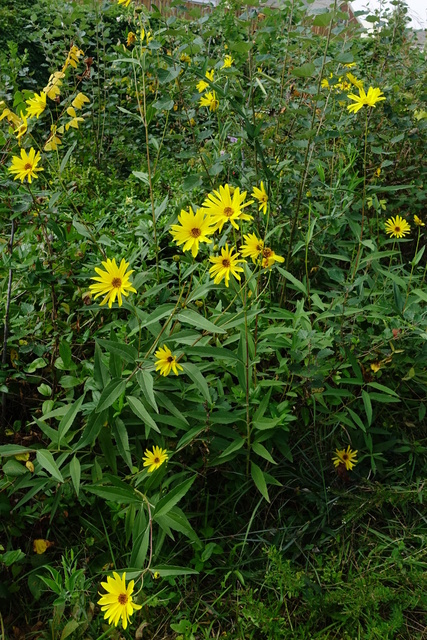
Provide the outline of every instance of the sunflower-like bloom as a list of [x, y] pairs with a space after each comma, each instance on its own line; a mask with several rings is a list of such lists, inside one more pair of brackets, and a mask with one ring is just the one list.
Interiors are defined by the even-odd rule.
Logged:
[[71, 66], [76, 69], [79, 61], [79, 59], [84, 53], [78, 46], [74, 45], [72, 45], [68, 54], [67, 57], [66, 61], [63, 67], [62, 72], [66, 70], [68, 66]]
[[425, 226], [425, 223], [416, 215], [414, 215], [414, 222], [416, 226], [420, 227]]
[[211, 91], [213, 92], [208, 92], [203, 96], [200, 99], [200, 106], [204, 106], [209, 108], [210, 111], [214, 112], [218, 109], [219, 105], [219, 101], [216, 97], [216, 95], [215, 91]]
[[[196, 87], [199, 93], [203, 93], [209, 86], [209, 83], [204, 80], [200, 80], [197, 84]], [[205, 77], [212, 82], [213, 82], [214, 78], [214, 69], [205, 73]]]
[[38, 120], [38, 117], [42, 114], [46, 107], [46, 95], [43, 91], [39, 94], [35, 93], [33, 97], [25, 101], [28, 106], [27, 109], [27, 116], [30, 117], [35, 116]]
[[72, 106], [76, 109], [81, 110], [83, 107], [85, 103], [89, 103], [90, 99], [86, 96], [83, 93], [79, 92], [72, 102]]
[[230, 68], [232, 65], [234, 61], [234, 60], [231, 55], [225, 55], [224, 59], [224, 63], [221, 68], [221, 69]]
[[267, 193], [264, 187], [263, 181], [260, 182], [260, 188], [254, 187], [251, 195], [258, 200], [259, 204], [259, 211], [261, 211], [265, 214], [267, 213], [268, 197]]
[[371, 107], [375, 107], [376, 103], [386, 99], [381, 90], [378, 88], [369, 87], [367, 94], [363, 88], [364, 87], [359, 87], [359, 96], [352, 94], [348, 94], [347, 97], [352, 100], [354, 100], [354, 104], [347, 105], [347, 109], [351, 112], [356, 113], [365, 105]]
[[102, 262], [105, 272], [96, 266], [94, 270], [98, 273], [99, 277], [90, 277], [98, 283], [90, 285], [89, 288], [94, 295], [94, 299], [102, 295], [106, 295], [100, 304], [101, 307], [108, 302], [109, 309], [117, 298], [119, 306], [122, 306], [122, 295], [128, 296], [129, 292], [137, 292], [128, 279], [134, 270], [127, 271], [129, 264], [122, 258], [119, 268], [114, 257], [113, 260], [107, 259], [107, 262]]
[[349, 445], [345, 451], [345, 449], [341, 450], [336, 449], [336, 455], [332, 459], [335, 467], [337, 467], [344, 464], [347, 470], [351, 470], [357, 464], [356, 455], [358, 450], [352, 451]]
[[16, 135], [18, 142], [22, 136], [26, 133], [28, 127], [27, 122], [27, 117], [21, 111], [21, 121], [19, 125], [15, 130], [14, 132]]
[[55, 100], [60, 94], [60, 88], [62, 83], [62, 79], [66, 76], [63, 71], [59, 71], [52, 73], [47, 84], [43, 91], [50, 99]]
[[44, 150], [47, 151], [56, 151], [58, 146], [62, 144], [61, 139], [56, 135], [57, 131], [57, 129], [56, 125], [51, 125], [51, 133], [45, 145], [44, 146]]
[[127, 36], [127, 48], [136, 42], [136, 35], [134, 32], [130, 31]]
[[78, 129], [79, 127], [79, 122], [84, 122], [84, 118], [80, 116], [77, 116], [76, 112], [74, 108], [74, 107], [71, 106], [67, 108], [67, 114], [71, 116], [72, 119], [67, 123], [65, 125], [65, 129], [67, 130], [71, 127]]
[[234, 255], [233, 252], [233, 248], [229, 249], [228, 244], [221, 250], [221, 256], [210, 257], [210, 260], [213, 264], [209, 271], [214, 280], [214, 284], [219, 284], [224, 277], [226, 287], [230, 286], [229, 285], [230, 274], [240, 281], [241, 277], [239, 272], [243, 272], [243, 268], [237, 265], [246, 261], [238, 258], [239, 254], [237, 251]]
[[218, 191], [215, 190], [207, 196], [202, 206], [202, 211], [211, 217], [212, 222], [216, 225], [214, 229], [221, 231], [225, 223], [230, 222], [238, 230], [237, 220], [251, 220], [252, 216], [244, 212], [243, 209], [253, 203], [253, 200], [244, 203], [247, 191], [240, 193], [239, 187], [235, 188], [232, 195], [230, 186], [226, 183], [225, 186], [220, 186]]
[[135, 604], [132, 600], [132, 595], [134, 588], [134, 580], [130, 581], [126, 588], [126, 573], [124, 572], [121, 577], [115, 572], [113, 572], [113, 578], [110, 576], [107, 577], [107, 582], [101, 582], [102, 587], [106, 590], [107, 594], [103, 594], [97, 604], [101, 604], [101, 609], [104, 613], [104, 619], [107, 619], [108, 623], [117, 626], [121, 618], [123, 629], [126, 629], [129, 621], [135, 610], [140, 610], [142, 605]]
[[180, 57], [180, 61], [184, 63], [191, 64], [191, 57], [187, 54], [183, 52]]
[[24, 149], [21, 149], [21, 157], [15, 156], [12, 159], [12, 164], [8, 169], [12, 174], [16, 174], [14, 178], [15, 180], [19, 178], [22, 184], [26, 177], [31, 185], [32, 178], [38, 178], [37, 172], [43, 171], [43, 168], [37, 166], [38, 162], [40, 161], [41, 157], [39, 152], [36, 153], [34, 148], [31, 148], [28, 155]]
[[241, 247], [240, 250], [242, 257], [246, 258], [250, 257], [255, 264], [264, 247], [264, 241], [260, 239], [259, 240], [254, 233], [243, 235], [245, 242]]
[[403, 237], [410, 232], [410, 226], [407, 221], [402, 218], [402, 217], [397, 215], [396, 218], [392, 217], [387, 220], [385, 224], [385, 229], [386, 233], [390, 235], [390, 237], [402, 238]]
[[165, 345], [155, 352], [155, 356], [156, 360], [155, 365], [156, 371], [159, 371], [160, 375], [164, 376], [168, 376], [172, 370], [176, 376], [179, 374], [179, 370], [183, 370], [183, 367], [178, 363], [176, 358], [168, 347]]
[[363, 89], [363, 81], [358, 79], [351, 73], [347, 73], [346, 76], [351, 83], [359, 89]]
[[154, 471], [161, 466], [164, 462], [168, 460], [167, 451], [157, 446], [154, 446], [152, 451], [146, 450], [143, 459], [143, 466], [148, 468], [147, 472], [150, 473]]
[[268, 247], [264, 247], [262, 251], [262, 261], [261, 263], [263, 268], [269, 268], [274, 265], [275, 262], [284, 263], [284, 258], [276, 254], [272, 249]]
[[190, 206], [188, 212], [183, 209], [178, 217], [179, 224], [172, 225], [170, 232], [178, 246], [184, 243], [183, 251], [191, 250], [193, 257], [197, 256], [200, 242], [210, 243], [213, 241], [207, 237], [213, 233], [211, 226], [213, 224], [209, 216], [205, 216], [202, 210], [198, 210], [195, 214]]
[[123, 7], [128, 7], [131, 2], [131, 0], [118, 0], [118, 4], [121, 5], [121, 4], [125, 6]]

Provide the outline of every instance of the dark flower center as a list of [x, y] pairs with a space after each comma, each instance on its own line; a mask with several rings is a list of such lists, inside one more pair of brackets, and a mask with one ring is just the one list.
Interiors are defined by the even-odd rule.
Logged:
[[398, 226], [396, 226], [395, 229], [395, 233], [399, 233], [401, 232], [401, 228]]
[[128, 595], [125, 593], [120, 593], [118, 597], [118, 600], [119, 604], [123, 605], [127, 604], [128, 600]]
[[26, 163], [24, 167], [24, 170], [31, 170], [33, 167], [31, 163]]
[[167, 359], [168, 362], [171, 363], [174, 361], [174, 357], [172, 356], [168, 356]]
[[263, 256], [264, 258], [268, 258], [271, 257], [272, 253], [273, 253], [271, 249], [267, 247], [263, 250]]
[[346, 454], [343, 454], [343, 459], [346, 460], [349, 458], [348, 454], [344, 453]]
[[120, 288], [122, 284], [122, 282], [120, 278], [116, 277], [112, 279], [112, 287], [115, 288]]
[[222, 260], [222, 263], [223, 267], [228, 268], [230, 268], [231, 262], [230, 264], [230, 260], [225, 258], [225, 259]]
[[193, 238], [198, 238], [201, 234], [201, 230], [198, 228], [192, 228], [190, 234]]
[[233, 208], [229, 207], [225, 207], [224, 210], [224, 215], [228, 217], [231, 217], [234, 213], [234, 212]]
[[160, 462], [160, 458], [159, 457], [155, 457], [154, 459], [154, 463], [157, 464], [161, 463]]

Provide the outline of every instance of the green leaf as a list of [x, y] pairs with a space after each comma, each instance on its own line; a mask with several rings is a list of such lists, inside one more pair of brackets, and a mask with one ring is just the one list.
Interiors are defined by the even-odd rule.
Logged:
[[83, 623], [73, 619], [67, 622], [62, 631], [60, 638], [60, 640], [64, 640], [72, 634], [72, 633]]
[[207, 382], [197, 366], [197, 365], [188, 362], [182, 364], [184, 372], [188, 375], [195, 384], [198, 389], [202, 394], [209, 406], [212, 402]]
[[120, 418], [116, 418], [113, 425], [112, 430], [113, 434], [115, 438], [119, 453], [128, 466], [131, 472], [132, 470], [132, 461], [130, 452], [128, 435], [125, 424]]
[[129, 363], [134, 364], [138, 356], [137, 350], [131, 345], [129, 345], [118, 342], [107, 340], [102, 339], [98, 339], [97, 342], [105, 349], [110, 353], [120, 356], [124, 361]]
[[138, 171], [132, 171], [132, 173], [136, 178], [144, 183], [144, 184], [149, 185], [149, 177], [147, 173]]
[[186, 309], [179, 312], [177, 316], [178, 320], [183, 323], [189, 324], [193, 327], [195, 327], [214, 334], [218, 333], [222, 334], [227, 332], [205, 318], [200, 314], [190, 309]]
[[156, 110], [160, 111], [164, 110], [169, 111], [173, 108], [174, 102], [173, 100], [168, 97], [165, 97], [160, 99], [153, 103], [152, 104], [152, 108], [153, 106]]
[[316, 72], [316, 70], [315, 65], [311, 62], [309, 62], [299, 67], [295, 68], [291, 71], [292, 75], [296, 76], [297, 77], [308, 78], [313, 76]]
[[182, 189], [185, 193], [186, 192], [190, 191], [202, 185], [202, 176], [199, 174], [193, 174], [195, 175], [190, 175], [185, 178], [182, 185]]
[[158, 517], [167, 513], [177, 504], [188, 491], [191, 487], [197, 476], [193, 476], [175, 487], [170, 491], [164, 497], [160, 499], [155, 508], [153, 519], [154, 521]]
[[77, 220], [73, 220], [73, 226], [79, 234], [83, 237], [90, 239], [92, 238], [92, 235], [87, 228], [87, 227], [78, 221]]
[[133, 396], [125, 396], [129, 406], [133, 413], [143, 421], [145, 425], [159, 433], [161, 432], [154, 420], [150, 415], [142, 403], [139, 399]]
[[19, 455], [20, 454], [34, 451], [34, 449], [26, 447], [19, 445], [10, 444], [0, 445], [0, 456], [6, 457], [11, 456]]
[[76, 492], [77, 498], [79, 495], [80, 484], [81, 472], [81, 467], [80, 462], [75, 455], [70, 462], [70, 474], [74, 488]]
[[259, 466], [252, 462], [251, 463], [251, 475], [254, 482], [257, 488], [266, 500], [270, 502], [267, 486], [263, 473]]
[[96, 412], [99, 413], [105, 409], [109, 407], [124, 393], [126, 386], [126, 381], [119, 378], [113, 378], [110, 382], [104, 389], [99, 399], [98, 404], [96, 408]]
[[366, 428], [361, 419], [356, 412], [354, 412], [351, 408], [347, 407], [347, 410], [354, 422], [362, 431], [366, 432]]
[[252, 445], [252, 450], [258, 455], [273, 464], [277, 464], [274, 460], [269, 452], [262, 444], [258, 442], [254, 442]]
[[153, 379], [152, 375], [148, 372], [144, 370], [139, 370], [136, 375], [137, 380], [147, 402], [152, 406], [156, 413], [160, 413], [155, 399], [153, 384]]
[[160, 577], [164, 577], [184, 575], [198, 575], [199, 572], [195, 570], [177, 566], [167, 565], [159, 565], [155, 567], [151, 567], [151, 571], [154, 573], [159, 573]]
[[64, 437], [71, 427], [73, 423], [78, 412], [79, 412], [84, 400], [84, 393], [74, 404], [70, 405], [66, 413], [61, 420], [58, 426], [58, 445], [59, 447], [62, 438]]
[[222, 458], [228, 456], [236, 451], [240, 450], [243, 446], [245, 442], [245, 438], [239, 437], [234, 441], [219, 455], [219, 458]]
[[367, 385], [375, 389], [394, 396], [400, 400], [399, 396], [396, 392], [389, 388], [385, 386], [375, 382], [371, 382]]
[[26, 466], [17, 460], [13, 459], [8, 459], [2, 467], [2, 471], [4, 475], [17, 478], [26, 474], [30, 472], [29, 471]]
[[201, 347], [189, 347], [185, 349], [186, 355], [190, 356], [194, 355], [198, 356], [202, 358], [207, 357], [211, 357], [217, 360], [230, 360], [235, 362], [237, 361], [241, 362], [237, 354], [233, 352], [226, 348], [220, 347], [203, 346]]
[[366, 391], [362, 390], [362, 397], [365, 409], [366, 416], [367, 416], [368, 425], [369, 427], [372, 423], [372, 418], [373, 414], [371, 400], [369, 395]]
[[121, 503], [122, 504], [139, 504], [142, 502], [142, 498], [135, 493], [130, 487], [128, 488], [109, 486], [85, 485], [84, 489], [108, 501]]
[[229, 49], [238, 53], [247, 53], [251, 50], [253, 46], [253, 42], [230, 42], [229, 45]]
[[307, 290], [304, 284], [302, 283], [290, 273], [286, 270], [281, 267], [277, 267], [278, 271], [284, 276], [286, 280], [293, 284], [296, 289], [305, 295], [307, 295]]
[[50, 451], [46, 450], [38, 450], [36, 454], [37, 460], [42, 468], [46, 470], [54, 479], [61, 483], [65, 482], [64, 481], [63, 477], [59, 470], [55, 461]]
[[62, 173], [73, 151], [77, 144], [76, 140], [70, 147], [67, 151], [63, 159], [62, 160], [59, 170], [59, 174], [63, 174]]
[[147, 554], [150, 536], [150, 528], [148, 525], [145, 530], [146, 531], [141, 531], [132, 545], [132, 552], [130, 560], [130, 566], [136, 568], [143, 569], [145, 561]]
[[316, 16], [313, 21], [313, 26], [324, 27], [328, 26], [332, 20], [334, 16], [334, 12], [326, 12], [328, 13], [323, 13]]
[[187, 518], [181, 510], [177, 507], [173, 507], [168, 513], [157, 517], [156, 520], [160, 526], [172, 529], [184, 534], [191, 540], [198, 541], [199, 539], [196, 533], [190, 524]]

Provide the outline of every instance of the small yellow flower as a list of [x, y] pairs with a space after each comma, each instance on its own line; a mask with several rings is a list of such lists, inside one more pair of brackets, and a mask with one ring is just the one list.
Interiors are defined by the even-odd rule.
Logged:
[[358, 79], [351, 73], [347, 73], [346, 76], [351, 83], [359, 89], [363, 89], [363, 81], [362, 81]]
[[335, 467], [337, 467], [344, 464], [347, 470], [352, 470], [357, 463], [356, 456], [358, 450], [352, 451], [349, 445], [347, 449], [340, 450], [336, 449], [336, 455], [332, 459]]
[[386, 233], [392, 237], [401, 238], [410, 232], [410, 226], [407, 221], [402, 218], [402, 217], [397, 215], [396, 218], [392, 217], [387, 220], [385, 224], [385, 229]]
[[259, 204], [259, 211], [261, 211], [265, 214], [267, 213], [268, 197], [267, 193], [264, 187], [263, 181], [260, 182], [260, 188], [254, 187], [251, 195], [258, 200]]
[[18, 142], [22, 136], [26, 133], [28, 127], [27, 122], [27, 118], [21, 111], [21, 121], [18, 127], [16, 128], [14, 132], [16, 135]]
[[37, 172], [43, 171], [43, 168], [37, 166], [38, 162], [40, 161], [41, 157], [39, 152], [36, 153], [34, 148], [31, 148], [28, 155], [24, 149], [21, 149], [21, 157], [15, 156], [12, 159], [12, 165], [8, 168], [9, 172], [16, 174], [14, 178], [15, 180], [19, 178], [22, 184], [26, 177], [31, 185], [32, 178], [37, 178]]
[[202, 210], [198, 210], [195, 214], [190, 205], [189, 212], [182, 210], [178, 218], [179, 224], [172, 225], [170, 232], [178, 246], [183, 244], [183, 251], [191, 250], [193, 257], [197, 256], [200, 242], [210, 243], [213, 241], [207, 236], [212, 234], [213, 230], [211, 226], [213, 224], [209, 216], [205, 216]]
[[150, 31], [148, 31], [146, 32], [144, 28], [142, 28], [140, 34], [140, 39], [143, 44], [145, 39], [147, 46], [153, 39], [153, 37]]
[[160, 574], [157, 570], [155, 573], [154, 571], [153, 578], [156, 580], [160, 578]]
[[284, 263], [284, 258], [276, 254], [272, 249], [268, 247], [264, 247], [262, 251], [262, 263], [261, 263], [263, 268], [269, 268], [274, 265], [275, 262]]
[[425, 226], [425, 223], [416, 215], [414, 215], [414, 221], [415, 225], [419, 227], [424, 226]]
[[381, 173], [381, 167], [378, 167], [375, 172], [376, 177], [380, 177]]
[[25, 101], [28, 106], [27, 109], [27, 116], [30, 117], [34, 116], [38, 119], [41, 114], [42, 114], [46, 107], [46, 93], [42, 91], [40, 94], [35, 93], [33, 97]]
[[105, 272], [95, 266], [95, 270], [100, 277], [90, 277], [98, 283], [90, 285], [89, 288], [94, 295], [94, 299], [102, 295], [106, 295], [100, 304], [101, 307], [108, 302], [109, 309], [117, 298], [119, 306], [122, 306], [122, 295], [128, 296], [130, 291], [136, 293], [136, 289], [132, 287], [129, 278], [133, 271], [127, 271], [129, 264], [123, 258], [118, 268], [115, 258], [111, 260], [107, 258], [107, 262], [102, 262]]
[[83, 107], [85, 103], [89, 103], [90, 99], [86, 96], [83, 93], [79, 92], [72, 102], [72, 106], [76, 109], [81, 110]]
[[213, 112], [217, 110], [219, 106], [219, 102], [217, 98], [216, 99], [216, 95], [215, 91], [214, 91], [206, 93], [204, 97], [203, 95], [200, 99], [200, 106], [205, 106], [209, 108], [209, 110]]
[[225, 55], [224, 59], [224, 63], [221, 69], [230, 68], [232, 65], [234, 61], [234, 60], [231, 55]]
[[46, 551], [53, 543], [47, 540], [43, 539], [37, 539], [33, 540], [33, 550], [36, 554], [40, 555], [46, 552]]
[[159, 349], [154, 353], [156, 360], [155, 365], [156, 371], [159, 371], [160, 375], [167, 377], [172, 370], [176, 376], [179, 374], [179, 370], [183, 370], [183, 367], [178, 363], [176, 358], [168, 347], [165, 345]]
[[190, 122], [189, 120], [190, 126], [194, 127], [196, 124], [196, 122], [194, 118], [190, 118]]
[[127, 36], [127, 47], [129, 47], [136, 42], [136, 35], [134, 32], [130, 31]]
[[242, 257], [246, 258], [250, 257], [255, 264], [264, 247], [264, 241], [260, 239], [253, 233], [243, 236], [245, 241], [240, 250]]
[[381, 363], [379, 362], [374, 362], [370, 364], [370, 367], [373, 372], [376, 373], [381, 369]]
[[[196, 87], [199, 93], [203, 93], [209, 86], [209, 83], [203, 80], [201, 80], [197, 83]], [[213, 68], [210, 72], [208, 70], [205, 74], [205, 77], [212, 82], [213, 82], [214, 78], [214, 70]]]
[[154, 446], [152, 451], [146, 450], [143, 459], [143, 466], [148, 468], [147, 472], [150, 473], [154, 471], [160, 467], [164, 462], [168, 460], [167, 451], [157, 446]]
[[213, 264], [209, 271], [214, 280], [214, 284], [219, 284], [223, 278], [225, 281], [225, 285], [228, 289], [229, 285], [230, 274], [240, 281], [241, 277], [239, 272], [243, 272], [243, 268], [237, 265], [246, 261], [244, 260], [238, 259], [239, 253], [237, 252], [233, 255], [233, 248], [229, 249], [228, 244], [224, 248], [221, 249], [221, 255], [216, 257], [211, 257], [210, 260]]
[[180, 61], [189, 64], [191, 64], [191, 58], [188, 54], [184, 53], [182, 53], [180, 57]]
[[386, 99], [381, 90], [378, 88], [369, 87], [367, 94], [361, 86], [359, 89], [359, 96], [352, 94], [348, 94], [347, 96], [350, 100], [354, 100], [354, 104], [347, 105], [347, 109], [351, 112], [356, 113], [365, 105], [371, 107], [375, 107], [376, 103]]
[[107, 582], [101, 582], [102, 587], [108, 592], [102, 595], [98, 602], [101, 606], [101, 610], [104, 612], [104, 617], [109, 623], [117, 626], [121, 618], [123, 629], [126, 629], [129, 621], [135, 610], [140, 610], [142, 605], [135, 604], [132, 599], [132, 595], [134, 588], [134, 580], [130, 581], [126, 588], [126, 573], [124, 572], [121, 577], [115, 572], [113, 572], [113, 578], [110, 576], [107, 577]]

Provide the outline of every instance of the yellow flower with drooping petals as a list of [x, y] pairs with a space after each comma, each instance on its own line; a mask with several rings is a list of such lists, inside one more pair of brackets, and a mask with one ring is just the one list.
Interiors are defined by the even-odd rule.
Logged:
[[255, 264], [264, 247], [264, 241], [260, 239], [253, 233], [244, 235], [245, 243], [241, 246], [240, 251], [242, 257], [246, 258], [250, 257]]
[[183, 368], [178, 362], [176, 358], [168, 347], [165, 345], [159, 349], [154, 353], [156, 360], [155, 365], [156, 371], [159, 371], [160, 375], [165, 376], [169, 375], [172, 370], [176, 376], [179, 374], [179, 370], [183, 370]]
[[179, 224], [172, 225], [170, 232], [178, 246], [184, 243], [183, 251], [191, 250], [193, 257], [197, 256], [200, 242], [210, 243], [213, 241], [207, 237], [213, 233], [212, 224], [213, 224], [209, 216], [205, 216], [202, 210], [198, 210], [195, 214], [190, 206], [188, 212], [183, 209], [178, 217]]
[[348, 94], [348, 98], [355, 101], [354, 103], [347, 106], [347, 109], [351, 112], [356, 113], [365, 105], [369, 107], [375, 107], [376, 103], [386, 99], [381, 90], [378, 88], [369, 87], [367, 94], [362, 87], [359, 87], [359, 96], [352, 94]]
[[35, 93], [33, 97], [25, 101], [28, 106], [27, 109], [27, 116], [30, 117], [34, 116], [38, 119], [43, 112], [46, 108], [46, 93], [42, 91], [40, 94]]
[[215, 190], [207, 196], [202, 205], [202, 211], [211, 217], [212, 222], [216, 225], [214, 229], [221, 231], [225, 223], [230, 222], [238, 230], [237, 220], [251, 220], [252, 216], [244, 212], [243, 209], [253, 203], [253, 200], [244, 203], [247, 191], [240, 193], [240, 187], [235, 188], [232, 195], [230, 185], [226, 184], [224, 186], [220, 186], [218, 191]]
[[122, 306], [122, 295], [128, 296], [130, 291], [136, 293], [136, 289], [132, 285], [129, 279], [134, 270], [127, 271], [129, 263], [122, 259], [119, 267], [117, 266], [115, 258], [112, 260], [108, 259], [102, 262], [105, 271], [95, 266], [95, 270], [99, 277], [90, 277], [98, 283], [90, 285], [89, 288], [95, 299], [102, 295], [106, 295], [100, 304], [101, 307], [108, 302], [109, 309], [117, 298], [119, 306]]
[[352, 470], [357, 463], [356, 456], [358, 452], [357, 450], [354, 451], [348, 446], [346, 451], [345, 449], [341, 450], [336, 449], [336, 455], [332, 459], [335, 467], [337, 467], [344, 464], [347, 470]]
[[191, 64], [191, 57], [187, 54], [183, 52], [180, 56], [180, 61], [189, 64]]
[[85, 103], [90, 103], [90, 99], [86, 96], [83, 93], [79, 92], [72, 102], [72, 106], [76, 109], [82, 109]]
[[6, 118], [9, 123], [10, 124], [16, 128], [21, 124], [21, 118], [15, 114], [8, 108], [4, 108], [0, 116], [0, 121]]
[[284, 258], [276, 254], [272, 249], [268, 247], [264, 247], [262, 251], [262, 261], [261, 263], [263, 268], [271, 268], [275, 262], [284, 263]]
[[414, 215], [414, 221], [415, 225], [419, 227], [424, 226], [425, 226], [425, 223], [416, 215]]
[[146, 472], [150, 473], [154, 471], [160, 467], [164, 462], [168, 460], [167, 450], [164, 450], [158, 446], [154, 446], [152, 451], [146, 450], [143, 459], [143, 467], [149, 467]]
[[213, 112], [217, 110], [219, 106], [219, 102], [217, 98], [216, 99], [216, 95], [215, 91], [214, 91], [206, 93], [204, 96], [203, 95], [200, 99], [200, 106], [205, 106], [209, 108], [209, 110]]
[[363, 89], [363, 81], [362, 81], [358, 79], [351, 73], [347, 73], [346, 76], [351, 83], [359, 89]]
[[213, 264], [209, 271], [214, 280], [214, 284], [219, 284], [223, 278], [225, 281], [225, 285], [228, 289], [230, 276], [233, 275], [236, 279], [240, 281], [241, 277], [239, 272], [243, 272], [243, 268], [237, 265], [240, 263], [244, 263], [246, 261], [239, 259], [239, 254], [237, 251], [233, 255], [233, 247], [230, 250], [227, 243], [221, 250], [221, 256], [210, 257], [210, 260]]
[[36, 153], [34, 148], [31, 148], [28, 154], [24, 149], [21, 149], [21, 157], [15, 156], [12, 159], [12, 165], [8, 168], [9, 172], [16, 174], [14, 179], [20, 179], [22, 184], [26, 177], [31, 185], [32, 178], [38, 178], [37, 172], [43, 171], [43, 168], [37, 166], [38, 162], [40, 161], [41, 157], [39, 152]]
[[121, 619], [123, 629], [126, 629], [131, 617], [135, 611], [141, 609], [142, 605], [134, 603], [132, 599], [132, 595], [134, 588], [134, 580], [130, 581], [126, 588], [126, 573], [124, 572], [121, 577], [115, 572], [113, 572], [113, 578], [110, 576], [107, 577], [107, 582], [101, 582], [102, 587], [108, 592], [102, 595], [98, 603], [104, 613], [104, 619], [116, 627]]
[[136, 35], [134, 32], [130, 31], [129, 32], [127, 36], [127, 47], [129, 47], [136, 42]]
[[19, 125], [15, 130], [14, 132], [16, 135], [18, 142], [22, 136], [26, 133], [28, 127], [27, 122], [27, 118], [21, 111], [21, 121]]
[[259, 204], [259, 211], [261, 211], [265, 214], [267, 213], [268, 197], [266, 190], [265, 190], [263, 181], [260, 182], [260, 188], [254, 187], [251, 195], [258, 200]]
[[410, 233], [410, 226], [407, 221], [402, 218], [401, 216], [397, 215], [396, 217], [392, 217], [387, 220], [385, 224], [385, 229], [386, 233], [392, 237], [401, 238]]
[[232, 67], [234, 60], [231, 55], [225, 55], [224, 60], [224, 62], [221, 68], [222, 69], [228, 68]]

